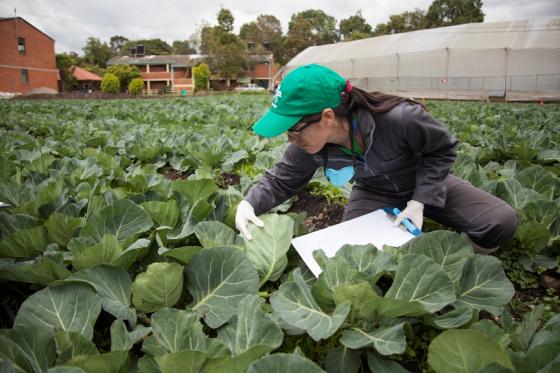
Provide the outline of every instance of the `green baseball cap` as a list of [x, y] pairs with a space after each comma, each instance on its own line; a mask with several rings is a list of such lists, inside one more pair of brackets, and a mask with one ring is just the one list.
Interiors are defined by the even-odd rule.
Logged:
[[297, 68], [288, 73], [276, 90], [272, 102], [272, 106], [252, 127], [253, 131], [264, 137], [275, 137], [286, 131], [294, 125], [304, 116], [321, 112], [327, 108], [334, 108], [340, 105], [341, 99], [341, 93], [346, 89], [346, 80], [333, 70], [317, 64], [309, 64]]

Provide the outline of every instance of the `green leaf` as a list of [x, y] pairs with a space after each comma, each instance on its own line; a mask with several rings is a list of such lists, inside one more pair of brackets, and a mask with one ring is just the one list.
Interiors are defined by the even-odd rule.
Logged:
[[255, 225], [250, 225], [249, 230], [253, 237], [253, 240], [245, 240], [246, 252], [247, 256], [253, 263], [259, 274], [261, 287], [268, 280], [274, 281], [278, 280], [285, 268], [288, 262], [286, 254], [290, 247], [293, 234], [294, 221], [285, 215], [271, 214], [260, 216], [265, 226], [262, 228]]
[[163, 248], [158, 249], [158, 253], [160, 256], [173, 258], [180, 262], [181, 264], [185, 265], [189, 263], [195, 255], [202, 251], [202, 248], [198, 246], [186, 246], [182, 247], [176, 248], [171, 249]]
[[152, 219], [156, 224], [156, 226], [163, 226], [174, 227], [177, 223], [179, 216], [179, 209], [175, 200], [170, 200], [165, 202], [161, 201], [152, 201], [141, 203], [140, 206], [144, 208], [149, 214]]
[[128, 372], [130, 361], [128, 351], [114, 351], [95, 355], [79, 355], [68, 361], [65, 365], [77, 367], [81, 368], [89, 373], [105, 373], [107, 372], [124, 373]]
[[505, 350], [509, 345], [511, 341], [509, 336], [506, 332], [493, 322], [489, 320], [485, 319], [474, 323], [470, 325], [469, 329], [478, 331], [489, 337], [500, 344], [501, 348]]
[[346, 347], [354, 349], [359, 349], [368, 346], [373, 346], [380, 354], [385, 355], [399, 354], [404, 352], [406, 347], [406, 338], [404, 330], [404, 322], [390, 327], [379, 328], [371, 332], [367, 332], [355, 327], [344, 330], [340, 342]]
[[513, 286], [503, 271], [500, 261], [496, 258], [491, 256], [481, 256], [477, 255], [468, 259], [464, 267], [459, 292], [458, 300], [477, 310], [485, 310], [495, 315], [499, 315], [504, 307], [512, 298], [514, 294], [514, 290]]
[[456, 301], [451, 305], [453, 309], [444, 313], [436, 315], [430, 315], [426, 317], [427, 324], [432, 324], [439, 328], [443, 329], [458, 328], [466, 324], [473, 319], [473, 311], [471, 307], [463, 303]]
[[532, 339], [536, 332], [539, 326], [542, 315], [543, 317], [544, 307], [542, 304], [537, 306], [529, 312], [525, 314], [521, 323], [517, 325], [513, 333], [511, 333], [511, 346], [513, 350], [518, 351], [525, 351], [528, 349]]
[[56, 333], [55, 337], [56, 351], [58, 356], [57, 361], [57, 365], [62, 365], [76, 356], [80, 355], [97, 354], [99, 353], [94, 343], [79, 333], [60, 330]]
[[157, 262], [149, 265], [147, 271], [139, 274], [135, 279], [132, 285], [132, 301], [136, 309], [143, 312], [154, 312], [166, 307], [171, 307], [176, 304], [180, 297], [183, 289], [183, 267], [176, 263], [169, 263]]
[[423, 255], [413, 254], [405, 254], [399, 261], [395, 278], [391, 287], [385, 296], [388, 299], [402, 300], [410, 302], [418, 302], [428, 311], [432, 313], [438, 311], [447, 305], [455, 302], [455, 296], [452, 283], [449, 277], [439, 264], [430, 258]]
[[387, 360], [382, 358], [376, 354], [369, 352], [367, 354], [367, 360], [370, 371], [378, 373], [408, 373], [409, 371], [404, 368], [396, 362], [391, 360]]
[[190, 350], [206, 351], [206, 337], [203, 331], [203, 327], [199, 320], [199, 316], [191, 311], [181, 310], [170, 308], [164, 308], [152, 315], [151, 322], [154, 337], [157, 342], [167, 353], [171, 353]]
[[546, 198], [552, 198], [555, 192], [556, 181], [543, 167], [536, 165], [532, 166], [522, 170], [515, 175], [515, 179], [518, 180], [523, 187], [533, 190], [541, 194]]
[[366, 277], [353, 268], [343, 257], [335, 256], [334, 258], [326, 259], [323, 269], [318, 279], [313, 285], [311, 291], [312, 294], [317, 303], [324, 311], [329, 312], [333, 311], [336, 307], [334, 299], [334, 291], [338, 286], [351, 284], [359, 282], [363, 280]]
[[119, 258], [123, 254], [123, 250], [115, 236], [111, 235], [104, 235], [98, 243], [92, 246], [70, 246], [69, 248], [74, 257], [73, 262], [73, 267], [77, 270], [88, 268], [103, 264], [115, 264]]
[[71, 272], [63, 266], [46, 257], [39, 257], [33, 261], [19, 262], [0, 267], [0, 279], [43, 285], [47, 285], [54, 281], [63, 279], [69, 276]]
[[269, 346], [271, 351], [281, 345], [283, 338], [283, 332], [261, 309], [265, 301], [254, 295], [247, 295], [240, 303], [236, 314], [225, 327], [220, 329], [217, 336], [227, 345], [234, 356], [239, 355], [258, 345]]
[[207, 249], [215, 247], [225, 247], [223, 246], [233, 247], [242, 243], [237, 240], [237, 234], [229, 226], [217, 221], [208, 221], [199, 223], [194, 227], [194, 232], [203, 247]]
[[320, 368], [320, 367], [310, 360], [297, 354], [278, 353], [276, 354], [267, 355], [251, 364], [246, 373], [260, 373], [264, 372], [271, 373], [283, 373], [287, 372], [294, 373], [317, 373], [326, 372]]
[[14, 322], [15, 326], [24, 326], [31, 325], [39, 329], [51, 329], [78, 332], [90, 340], [93, 335], [93, 326], [101, 310], [101, 303], [95, 291], [90, 286], [79, 284], [64, 284], [59, 286], [50, 286], [33, 294], [24, 301], [19, 310]]
[[128, 199], [116, 200], [113, 204], [96, 211], [89, 219], [80, 233], [80, 236], [93, 238], [97, 242], [101, 240], [107, 234], [115, 236], [118, 241], [123, 241], [135, 235], [146, 231], [152, 227], [153, 223], [149, 215], [144, 209]]
[[49, 239], [63, 247], [65, 247], [68, 243], [75, 235], [76, 230], [83, 225], [85, 219], [73, 217], [57, 212], [49, 215], [49, 219], [45, 222], [45, 226], [47, 229]]
[[531, 189], [525, 188], [520, 182], [515, 179], [508, 179], [508, 180], [498, 183], [497, 187], [496, 192], [499, 197], [503, 199], [507, 202], [515, 209], [519, 211], [523, 209], [526, 204], [532, 201], [542, 199], [542, 196], [537, 192]]
[[545, 225], [533, 221], [521, 223], [517, 228], [514, 237], [518, 239], [526, 248], [530, 250], [532, 254], [537, 253], [543, 250], [547, 245], [552, 237], [551, 233]]
[[455, 288], [457, 288], [461, 278], [463, 267], [467, 259], [474, 255], [471, 245], [457, 233], [449, 231], [435, 231], [423, 234], [401, 246], [400, 250], [407, 253], [422, 254], [432, 259], [441, 266], [451, 279]]
[[203, 251], [196, 255], [185, 268], [187, 287], [193, 298], [193, 302], [187, 308], [204, 315], [206, 323], [213, 328], [217, 328], [226, 322], [234, 315], [241, 300], [248, 294], [256, 294], [258, 290], [258, 274], [245, 254], [239, 250], [234, 248], [223, 247]]
[[199, 200], [206, 200], [213, 194], [218, 191], [218, 187], [216, 185], [213, 180], [207, 179], [201, 179], [199, 180], [177, 180], [173, 181], [172, 186], [173, 191], [177, 191], [186, 197], [188, 201], [192, 204]]
[[343, 245], [335, 255], [342, 257], [359, 272], [364, 274], [370, 279], [372, 283], [376, 283], [381, 276], [389, 272], [394, 272], [397, 267], [396, 261], [391, 254], [382, 251], [378, 251], [376, 247], [371, 244], [366, 245]]
[[51, 331], [34, 327], [30, 325], [19, 325], [11, 329], [4, 329], [0, 330], [0, 359], [11, 360], [14, 368], [18, 368], [24, 371], [44, 372], [55, 363], [56, 356], [56, 352], [53, 341], [53, 336]]
[[204, 373], [219, 373], [223, 372], [234, 373], [246, 373], [250, 364], [273, 349], [269, 346], [258, 345], [252, 347], [248, 350], [236, 356], [220, 356], [210, 359], [204, 366]]
[[289, 281], [282, 284], [279, 289], [271, 296], [270, 301], [273, 308], [283, 320], [292, 326], [304, 330], [316, 341], [327, 338], [335, 333], [345, 320], [350, 310], [350, 303], [344, 303], [338, 306], [331, 315], [322, 312], [319, 306], [312, 297], [311, 292], [305, 283], [299, 269], [293, 270], [293, 275], [294, 281]]
[[153, 330], [151, 328], [142, 326], [137, 326], [136, 329], [130, 332], [128, 331], [122, 319], [116, 319], [111, 326], [110, 330], [111, 334], [111, 351], [129, 351], [133, 346], [136, 343], [149, 334]]
[[432, 340], [428, 350], [428, 363], [436, 373], [461, 372], [477, 372], [487, 366], [496, 362], [507, 368], [513, 368], [512, 363], [507, 354], [498, 343], [478, 331], [456, 329], [458, 330], [447, 330]]
[[28, 257], [34, 257], [43, 253], [48, 244], [45, 227], [39, 225], [38, 227], [21, 230], [15, 232], [9, 235], [0, 242], [0, 256], [17, 258]]
[[340, 285], [334, 288], [333, 298], [337, 306], [345, 302], [349, 302], [351, 306], [350, 320], [354, 320], [358, 316], [363, 316], [362, 311], [367, 305], [369, 301], [376, 297], [376, 294], [371, 286], [368, 282], [362, 281], [354, 284]]
[[129, 321], [132, 325], [136, 325], [136, 311], [131, 307], [131, 287], [132, 281], [128, 272], [123, 269], [111, 266], [104, 265], [100, 265], [95, 267], [82, 270], [70, 276], [67, 280], [73, 280], [82, 281], [92, 286], [98, 294], [101, 301], [101, 304], [104, 310], [117, 318], [121, 318]]
[[529, 202], [524, 208], [523, 211], [523, 220], [536, 222], [544, 226], [548, 229], [551, 225], [556, 217], [560, 214], [560, 207], [557, 203], [553, 201], [548, 201], [541, 200]]
[[162, 372], [175, 372], [196, 373], [201, 372], [203, 366], [209, 357], [208, 353], [200, 351], [181, 351], [154, 357], [157, 363]]
[[338, 346], [338, 347], [328, 352], [327, 357], [326, 355], [324, 365], [328, 373], [357, 373], [361, 366], [361, 355], [359, 351], [355, 351], [344, 346]]

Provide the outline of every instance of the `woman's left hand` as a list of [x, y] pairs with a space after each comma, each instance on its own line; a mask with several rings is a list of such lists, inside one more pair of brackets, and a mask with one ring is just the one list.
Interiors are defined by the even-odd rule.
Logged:
[[414, 200], [410, 200], [407, 204], [407, 206], [397, 217], [394, 223], [394, 226], [398, 226], [402, 221], [403, 219], [408, 218], [418, 229], [422, 230], [423, 220], [423, 214], [424, 204], [420, 202]]

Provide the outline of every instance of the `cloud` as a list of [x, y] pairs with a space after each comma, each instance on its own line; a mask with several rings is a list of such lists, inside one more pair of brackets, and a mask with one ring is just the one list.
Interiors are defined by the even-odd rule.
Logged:
[[[155, 1], [137, 0], [4, 0], [0, 6], [0, 16], [13, 17], [13, 9], [17, 8], [20, 15], [56, 40], [56, 52], [75, 51], [81, 54], [88, 37], [92, 36], [108, 42], [111, 36], [121, 35], [131, 39], [160, 38], [170, 43], [174, 40], [185, 40], [195, 32], [198, 25], [205, 21], [216, 25], [216, 16], [222, 6], [232, 11], [235, 19], [234, 27], [237, 32], [242, 24], [253, 21], [261, 14], [272, 14], [280, 20], [285, 34], [292, 14], [308, 9], [321, 9], [339, 21], [361, 10], [364, 17], [374, 27], [379, 23], [386, 23], [391, 15], [413, 10], [418, 8], [426, 11], [433, 0], [379, 0], [374, 2], [367, 0], [326, 1], [319, 3], [315, 0], [285, 0], [270, 2], [259, 0], [159, 0]], [[537, 0], [529, 2], [525, 0], [484, 0], [483, 10], [486, 15], [486, 21], [499, 21], [560, 15], [560, 2], [556, 0]]]

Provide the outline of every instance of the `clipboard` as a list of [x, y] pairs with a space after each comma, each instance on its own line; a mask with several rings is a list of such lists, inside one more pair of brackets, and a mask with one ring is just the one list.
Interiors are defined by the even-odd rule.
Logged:
[[397, 227], [393, 226], [393, 222], [394, 218], [388, 214], [382, 209], [380, 209], [362, 216], [293, 239], [292, 244], [304, 262], [317, 278], [322, 271], [312, 255], [313, 251], [320, 249], [324, 251], [327, 257], [333, 257], [344, 244], [357, 245], [373, 244], [379, 250], [383, 250], [383, 245], [400, 246], [412, 239], [416, 237], [401, 226]]

